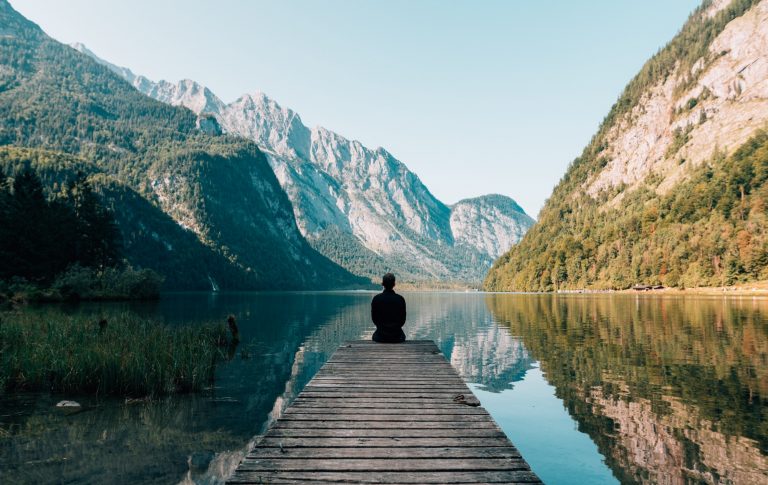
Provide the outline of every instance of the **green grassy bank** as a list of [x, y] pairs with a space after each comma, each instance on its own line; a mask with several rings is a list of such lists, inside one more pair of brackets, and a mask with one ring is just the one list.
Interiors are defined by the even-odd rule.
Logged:
[[16, 390], [46, 390], [54, 392], [90, 393], [139, 397], [198, 391], [212, 383], [216, 364], [222, 355], [220, 345], [227, 340], [225, 325], [172, 328], [158, 321], [142, 318], [129, 313], [114, 315], [105, 320], [63, 314], [59, 312], [51, 311], [39, 313], [0, 313], [0, 389], [4, 392]]

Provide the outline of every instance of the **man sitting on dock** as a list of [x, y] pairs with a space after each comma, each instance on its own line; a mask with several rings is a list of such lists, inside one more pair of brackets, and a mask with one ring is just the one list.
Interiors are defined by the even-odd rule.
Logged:
[[382, 343], [399, 343], [405, 341], [405, 335], [402, 329], [406, 320], [406, 305], [405, 300], [402, 296], [395, 293], [393, 289], [395, 285], [395, 277], [393, 273], [388, 273], [383, 276], [382, 285], [384, 288], [383, 292], [373, 297], [371, 305], [371, 317], [377, 329], [372, 336], [372, 340]]

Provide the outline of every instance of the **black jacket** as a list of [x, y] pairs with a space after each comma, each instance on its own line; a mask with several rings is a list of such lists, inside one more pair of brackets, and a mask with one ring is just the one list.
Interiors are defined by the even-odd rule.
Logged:
[[373, 340], [379, 342], [401, 342], [405, 341], [405, 335], [402, 328], [406, 320], [406, 306], [405, 299], [390, 289], [385, 289], [383, 292], [375, 296], [371, 303], [371, 317], [377, 329], [373, 335]]

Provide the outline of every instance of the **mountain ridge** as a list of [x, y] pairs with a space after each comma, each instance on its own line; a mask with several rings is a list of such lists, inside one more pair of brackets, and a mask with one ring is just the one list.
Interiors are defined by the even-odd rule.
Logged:
[[[128, 69], [112, 65], [80, 44], [72, 46], [116, 71], [143, 93], [167, 103], [186, 106], [195, 112], [214, 116], [224, 132], [239, 135], [256, 142], [265, 153], [276, 176], [292, 203], [296, 222], [301, 232], [316, 249], [354, 273], [376, 280], [385, 266], [412, 281], [455, 280], [469, 282], [479, 282], [494, 259], [518, 240], [534, 222], [513, 199], [501, 202], [502, 195], [473, 197], [449, 206], [439, 201], [413, 172], [384, 148], [371, 149], [321, 126], [310, 128], [304, 125], [298, 113], [279, 104], [260, 91], [244, 94], [231, 103], [224, 103], [201, 84], [188, 80], [172, 83], [166, 81], [148, 82]], [[491, 208], [504, 216], [502, 223], [490, 224], [480, 215]], [[350, 266], [351, 259], [362, 263], [367, 258], [379, 261], [376, 271], [357, 264]], [[460, 218], [452, 213], [452, 206], [465, 209]], [[483, 204], [483, 209], [466, 210], [471, 204]], [[341, 246], [355, 255], [342, 255]], [[454, 238], [454, 230], [461, 231], [462, 238]]]

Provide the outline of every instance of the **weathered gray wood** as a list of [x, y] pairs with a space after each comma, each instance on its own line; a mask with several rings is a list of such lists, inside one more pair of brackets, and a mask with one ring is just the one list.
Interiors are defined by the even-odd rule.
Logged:
[[274, 472], [248, 471], [238, 472], [230, 479], [230, 483], [280, 484], [289, 483], [318, 483], [403, 484], [441, 484], [494, 483], [541, 483], [535, 474], [526, 470], [504, 470], [500, 471], [455, 471], [443, 472], [435, 471], [423, 472], [403, 471], [377, 472], [373, 473], [369, 471], [349, 472]]
[[384, 458], [392, 459], [403, 458], [415, 459], [420, 458], [443, 458], [447, 459], [466, 458], [521, 458], [520, 452], [515, 448], [510, 446], [506, 447], [373, 447], [313, 447], [296, 448], [263, 447], [256, 446], [249, 454], [248, 458], [290, 458], [294, 459], [309, 458]]
[[336, 355], [327, 362], [333, 363], [349, 361], [367, 363], [378, 363], [382, 362], [403, 363], [415, 362], [420, 363], [433, 363], [438, 362], [445, 357], [441, 354], [427, 353], [416, 354], [418, 355], [402, 353], [398, 354], [358, 352], [341, 355]]
[[340, 472], [345, 471], [422, 471], [441, 470], [445, 471], [456, 470], [529, 470], [526, 462], [519, 458], [402, 458], [395, 460], [387, 458], [328, 458], [324, 459], [312, 458], [305, 458], [300, 460], [285, 458], [245, 458], [239, 468], [244, 471], [336, 471]]
[[334, 377], [325, 377], [312, 381], [312, 386], [360, 387], [371, 386], [375, 387], [390, 386], [404, 387], [425, 386], [458, 386], [466, 388], [466, 386], [463, 382], [451, 379], [439, 379], [425, 380], [425, 379], [402, 381], [391, 381], [375, 379], [370, 379]]
[[467, 398], [471, 398], [475, 397], [471, 393], [434, 391], [400, 392], [360, 392], [337, 390], [338, 391], [320, 392], [313, 391], [305, 393], [304, 398], [328, 399], [335, 398], [355, 399], [374, 398], [382, 398], [382, 403], [396, 403], [402, 400], [412, 401], [417, 400], [423, 400], [445, 402], [452, 402], [459, 394], [463, 394]]
[[408, 412], [415, 412], [422, 411], [428, 415], [487, 415], [484, 409], [478, 407], [464, 406], [458, 406], [454, 404], [413, 404], [405, 403], [401, 404], [395, 409], [387, 409], [377, 405], [370, 405], [369, 407], [365, 404], [356, 405], [352, 403], [343, 403], [345, 406], [333, 405], [330, 407], [326, 404], [309, 401], [310, 402], [300, 403], [296, 404], [284, 412], [283, 416], [285, 417], [303, 413], [324, 415], [327, 414], [343, 414], [352, 415], [357, 414], [369, 417], [372, 415], [398, 415]]
[[320, 381], [311, 383], [304, 388], [305, 391], [318, 391], [320, 392], [330, 390], [353, 390], [363, 392], [368, 389], [373, 391], [378, 390], [402, 390], [406, 391], [419, 390], [451, 390], [458, 389], [463, 392], [468, 392], [468, 387], [459, 383], [437, 384], [413, 384], [409, 385], [405, 384], [353, 383], [328, 383]]
[[371, 379], [362, 377], [355, 375], [340, 376], [336, 375], [327, 375], [324, 373], [318, 373], [313, 380], [313, 382], [322, 382], [327, 381], [342, 382], [370, 382], [393, 383], [401, 383], [408, 384], [414, 382], [418, 383], [425, 382], [451, 382], [464, 383], [462, 380], [455, 376], [433, 377], [429, 378], [401, 376], [395, 377], [378, 375]]
[[344, 413], [342, 414], [308, 414], [284, 413], [280, 421], [359, 421], [373, 424], [379, 421], [392, 422], [402, 421], [405, 422], [430, 422], [435, 421], [458, 422], [485, 422], [494, 423], [492, 419], [486, 413], [480, 414], [434, 414], [430, 411], [426, 411], [422, 413], [410, 414], [377, 414], [373, 413], [363, 414]]
[[322, 421], [280, 420], [275, 424], [273, 429], [318, 429], [351, 430], [355, 429], [362, 430], [386, 430], [393, 429], [402, 430], [406, 429], [411, 430], [454, 429], [454, 430], [465, 429], [489, 429], [498, 430], [497, 426], [491, 422], [447, 421], [412, 421], [408, 422], [404, 421], [378, 421], [369, 423], [364, 421], [340, 421], [336, 420], [326, 421]]
[[257, 444], [257, 446], [290, 448], [295, 447], [350, 447], [354, 446], [361, 447], [439, 447], [506, 447], [511, 445], [507, 437], [487, 438], [448, 437], [440, 438], [413, 437], [406, 438], [402, 437], [398, 438], [389, 437], [383, 438], [350, 437], [340, 438], [314, 437], [295, 437], [297, 438], [264, 436]]
[[432, 399], [416, 399], [404, 400], [398, 397], [369, 397], [365, 398], [359, 397], [356, 399], [334, 398], [319, 399], [300, 396], [294, 402], [292, 406], [299, 406], [316, 405], [322, 407], [342, 408], [347, 407], [375, 408], [383, 411], [389, 409], [395, 410], [400, 409], [406, 409], [412, 407], [422, 407], [427, 408], [431, 407], [462, 408], [462, 403], [451, 400], [449, 401], [436, 401]]
[[504, 437], [505, 435], [497, 429], [437, 429], [421, 430], [399, 429], [290, 429], [271, 428], [265, 436], [276, 437], [362, 437], [366, 438], [385, 437], [393, 438], [414, 437], [427, 437], [431, 438], [454, 437]]
[[436, 385], [426, 386], [385, 386], [367, 385], [345, 386], [331, 386], [315, 384], [305, 387], [304, 392], [311, 393], [334, 392], [382, 393], [390, 394], [395, 393], [417, 393], [421, 392], [438, 393], [467, 393], [471, 391], [465, 386], [454, 385], [440, 386]]
[[229, 483], [385, 483], [389, 484], [466, 483], [541, 483], [525, 461], [486, 411], [477, 406], [479, 402], [432, 341], [414, 341], [403, 344], [382, 345], [369, 341], [355, 341], [342, 345], [248, 454], [230, 479]]

